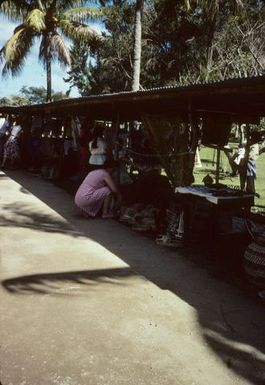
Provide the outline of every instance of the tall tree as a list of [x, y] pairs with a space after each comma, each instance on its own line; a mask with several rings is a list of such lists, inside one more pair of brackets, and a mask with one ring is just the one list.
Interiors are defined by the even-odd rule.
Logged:
[[134, 91], [138, 91], [140, 87], [140, 82], [141, 62], [141, 58], [142, 36], [142, 14], [143, 10], [144, 0], [136, 0], [135, 9], [135, 15], [134, 36], [134, 42], [133, 63], [133, 69], [132, 90]]
[[47, 101], [51, 101], [52, 84], [51, 83], [51, 68], [52, 62], [55, 58], [64, 66], [69, 65], [71, 61], [69, 51], [64, 38], [68, 38], [81, 41], [90, 41], [97, 38], [98, 34], [88, 25], [84, 23], [88, 20], [95, 20], [101, 16], [100, 8], [94, 8], [86, 6], [87, 1], [77, 0], [66, 0], [62, 1], [56, 0], [3, 0], [0, 4], [0, 12], [11, 19], [21, 23], [15, 29], [13, 34], [0, 51], [0, 59], [4, 62], [3, 75], [10, 73], [16, 76], [21, 70], [25, 60], [34, 42], [37, 38], [41, 39], [39, 51], [39, 59], [43, 64], [47, 74]]
[[67, 71], [68, 77], [64, 78], [64, 81], [69, 84], [69, 88], [67, 94], [69, 95], [72, 88], [76, 86], [82, 97], [88, 94], [90, 89], [90, 71], [88, 62], [90, 53], [90, 48], [89, 44], [82, 42], [76, 42], [70, 47], [71, 63], [71, 67], [69, 71]]
[[[239, 2], [228, 0], [210, 2], [201, 0], [192, 0], [188, 2], [184, 0], [145, 0], [142, 21], [141, 87], [146, 88], [169, 85], [188, 84], [205, 81], [216, 81], [235, 76], [250, 76], [264, 73], [265, 63], [265, 42], [263, 37], [265, 32], [265, 1], [255, 0], [246, 0]], [[99, 49], [91, 50], [91, 54], [94, 60], [89, 68], [89, 75], [83, 71], [77, 76], [82, 82], [83, 75], [90, 80], [86, 93], [118, 92], [131, 89], [133, 73], [133, 53], [134, 31], [135, 1], [116, 0], [115, 5], [111, 4], [106, 14], [105, 25], [107, 31]], [[108, 0], [103, 1], [103, 5], [108, 4]]]
[[[131, 90], [132, 82], [133, 56], [132, 58], [133, 48], [134, 20], [134, 5], [126, 0], [105, 1], [101, 0], [101, 5], [104, 6], [105, 24], [105, 32], [102, 33], [104, 37], [99, 43], [88, 46], [85, 42], [81, 48], [79, 44], [74, 44], [72, 51], [72, 60], [71, 69], [68, 73], [69, 77], [66, 79], [71, 85], [76, 86], [82, 95], [116, 92], [127, 90]], [[90, 63], [89, 60], [88, 52], [90, 55]], [[86, 55], [83, 54], [86, 49]], [[81, 57], [86, 59], [82, 61]]]

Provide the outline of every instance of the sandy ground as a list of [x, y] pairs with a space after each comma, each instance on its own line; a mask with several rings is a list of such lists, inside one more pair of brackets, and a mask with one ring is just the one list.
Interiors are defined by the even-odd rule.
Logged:
[[176, 251], [160, 248], [152, 240], [137, 234], [113, 220], [89, 220], [78, 217], [73, 204], [73, 197], [51, 184], [24, 172], [16, 171], [7, 174], [0, 173], [1, 226], [0, 319], [1, 360], [0, 377], [2, 385], [226, 385], [265, 384], [265, 306], [247, 297], [235, 287], [215, 278], [204, 268], [193, 262], [182, 250]]

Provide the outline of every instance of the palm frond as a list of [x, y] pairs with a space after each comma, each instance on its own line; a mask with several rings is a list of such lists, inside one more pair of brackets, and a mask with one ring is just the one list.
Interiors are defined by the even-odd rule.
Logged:
[[102, 38], [100, 34], [95, 30], [89, 26], [85, 24], [74, 21], [69, 21], [71, 20], [63, 19], [65, 20], [60, 20], [60, 26], [61, 30], [65, 36], [76, 41], [84, 41], [101, 40]]
[[[69, 9], [79, 7], [85, 6], [88, 3], [88, 1], [84, 0], [66, 0], [64, 1], [60, 1], [58, 5], [58, 10], [62, 12]], [[90, 0], [89, 2], [91, 3], [97, 4], [97, 0]]]
[[28, 53], [33, 44], [34, 38], [35, 36], [32, 30], [23, 24], [17, 27], [12, 36], [6, 43], [0, 52], [1, 60], [5, 63], [2, 72], [4, 77], [10, 73], [14, 76], [18, 74], [22, 69], [24, 63]]
[[42, 35], [42, 37], [39, 50], [39, 60], [43, 65], [45, 69], [47, 65], [48, 58], [52, 58], [52, 36], [48, 33], [46, 33]]
[[39, 33], [44, 30], [46, 29], [45, 20], [45, 14], [39, 9], [35, 9], [28, 13], [28, 14], [25, 20], [25, 23], [35, 31]]
[[62, 65], [66, 66], [71, 64], [71, 59], [70, 52], [65, 43], [62, 37], [57, 33], [55, 33], [52, 37], [51, 43], [52, 45], [52, 53], [53, 57], [57, 56], [57, 58], [60, 64], [64, 64]]
[[100, 8], [84, 7], [80, 7], [78, 8], [74, 8], [66, 11], [62, 14], [62, 18], [65, 18], [69, 20], [81, 22], [84, 22], [88, 20], [91, 21], [99, 20], [103, 18], [103, 10]]
[[14, 0], [1, 0], [0, 3], [0, 12], [8, 17], [8, 19], [12, 20], [13, 21], [23, 21], [23, 20], [27, 13], [33, 9], [31, 5], [25, 0], [18, 1]]

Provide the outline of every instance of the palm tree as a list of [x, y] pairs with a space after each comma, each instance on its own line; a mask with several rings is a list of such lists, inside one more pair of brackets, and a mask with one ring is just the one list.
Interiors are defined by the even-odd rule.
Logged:
[[140, 86], [140, 79], [141, 59], [141, 55], [142, 33], [142, 12], [143, 10], [144, 0], [136, 0], [135, 7], [135, 14], [134, 35], [134, 40], [133, 61], [133, 72], [132, 87], [132, 91], [138, 91]]
[[4, 0], [0, 2], [0, 12], [7, 16], [10, 20], [22, 23], [15, 28], [13, 34], [0, 51], [0, 60], [4, 62], [2, 74], [6, 75], [10, 73], [14, 76], [18, 74], [22, 69], [26, 58], [35, 40], [40, 38], [39, 59], [43, 64], [47, 74], [47, 102], [51, 101], [51, 65], [53, 60], [56, 59], [64, 66], [69, 65], [71, 61], [69, 50], [64, 39], [67, 38], [78, 41], [88, 41], [99, 38], [99, 35], [89, 26], [84, 22], [87, 20], [95, 20], [101, 18], [101, 8], [86, 7], [87, 1], [73, 0], [66, 0], [62, 1], [56, 0]]
[[[138, 91], [140, 87], [141, 58], [142, 31], [142, 16], [144, 4], [144, 0], [135, 0], [135, 13], [134, 36], [133, 61], [133, 70], [132, 87], [132, 91]], [[207, 13], [209, 14], [210, 18], [214, 19], [215, 18], [220, 6], [220, 0], [196, 0], [197, 6], [205, 8]], [[185, 8], [188, 10], [191, 8], [191, 0], [183, 0]], [[243, 7], [242, 0], [235, 0], [235, 7]]]

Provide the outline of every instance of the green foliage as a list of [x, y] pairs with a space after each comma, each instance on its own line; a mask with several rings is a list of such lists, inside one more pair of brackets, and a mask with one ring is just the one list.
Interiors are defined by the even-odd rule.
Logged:
[[[201, 0], [145, 0], [142, 22], [142, 50], [141, 89], [176, 84], [187, 84], [205, 81], [217, 81], [232, 77], [239, 77], [256, 75], [265, 73], [265, 42], [264, 38], [265, 28], [264, 18], [265, 14], [265, 2], [260, 0], [215, 0], [211, 1]], [[99, 6], [87, 7], [87, 1], [55, 1], [21, 2], [5, 0], [0, 3], [0, 11], [21, 23], [15, 30], [13, 35], [1, 50], [0, 55], [5, 62], [4, 73], [18, 74], [24, 64], [24, 60], [37, 36], [41, 37], [40, 52], [39, 56], [48, 71], [49, 59], [58, 59], [63, 65], [72, 64], [65, 81], [69, 84], [69, 92], [72, 87], [77, 87], [81, 95], [115, 92], [130, 90], [133, 76], [133, 61], [135, 0], [100, 0], [93, 2]], [[89, 20], [93, 21], [98, 18], [104, 21], [106, 31], [102, 39], [98, 39], [94, 31], [85, 23]], [[70, 53], [65, 43], [64, 36], [72, 39], [73, 43]]]
[[[43, 87], [27, 86], [23, 86], [20, 90], [19, 94], [18, 95], [14, 95], [8, 98], [5, 97], [0, 99], [0, 106], [19, 106], [26, 105], [31, 104], [29, 105], [36, 104], [45, 103], [46, 99], [46, 89]], [[68, 97], [65, 93], [61, 92], [52, 92], [52, 96], [54, 101], [68, 98]]]
[[[184, 3], [167, 0], [154, 0], [155, 10], [155, 16], [150, 33], [150, 41], [153, 42], [159, 59], [155, 65], [160, 76], [161, 84], [186, 84], [201, 81], [214, 81], [224, 79], [228, 77], [253, 75], [263, 72], [264, 56], [264, 46], [262, 36], [264, 32], [264, 26], [262, 21], [264, 17], [264, 5], [256, 1], [233, 2], [229, 1], [190, 1], [190, 8], [185, 7]], [[167, 23], [161, 23], [160, 20], [167, 20]]]
[[70, 88], [77, 87], [81, 95], [97, 94], [123, 90], [128, 89], [128, 85], [131, 80], [131, 50], [133, 27], [133, 16], [132, 7], [125, 1], [116, 1], [114, 5], [107, 1], [101, 1], [101, 5], [104, 6], [105, 22], [105, 27], [108, 33], [104, 33], [104, 38], [100, 41], [90, 45], [85, 42], [73, 44], [71, 51], [72, 62], [71, 69], [68, 73], [69, 77], [64, 80], [70, 84]]
[[[117, 92], [131, 89], [132, 78], [133, 74], [133, 52], [134, 30], [134, 3], [122, 0], [117, 0], [112, 2], [102, 1], [101, 3], [104, 7], [105, 20], [105, 29], [104, 38], [99, 44], [95, 45], [90, 48], [90, 63], [82, 68], [79, 64], [80, 60], [73, 57], [73, 63], [71, 69], [71, 75], [75, 75], [74, 85], [78, 87], [79, 91], [82, 95]], [[153, 68], [153, 49], [150, 45], [146, 37], [144, 35], [142, 45], [142, 88], [152, 85], [156, 87], [158, 79]], [[144, 29], [149, 30], [150, 21], [147, 11], [143, 16], [143, 21]], [[88, 84], [84, 83], [84, 78], [88, 78]], [[83, 84], [86, 84], [84, 89]]]
[[28, 104], [28, 99], [22, 95], [15, 95], [8, 98], [1, 98], [0, 101], [0, 106], [20, 106]]
[[10, 106], [11, 104], [11, 102], [9, 98], [5, 97], [1, 98], [0, 99], [0, 106]]
[[30, 104], [37, 104], [44, 103], [46, 99], [46, 89], [43, 87], [36, 87], [32, 86], [28, 87], [27, 86], [23, 86], [20, 91], [20, 95], [21, 93], [27, 100], [29, 105]]
[[134, 14], [134, 8], [127, 2], [116, 2], [116, 4], [106, 8], [105, 12], [106, 16], [105, 27], [107, 31], [104, 36], [104, 40], [97, 50], [92, 50], [91, 52], [92, 56], [95, 61], [95, 65], [90, 65], [90, 93], [102, 93], [117, 92], [131, 89], [132, 73], [132, 57]]
[[[222, 0], [205, 1], [201, 0], [180, 1], [170, 0], [146, 0], [142, 22], [142, 51], [141, 88], [146, 88], [176, 84], [188, 84], [205, 81], [217, 81], [232, 77], [239, 77], [256, 75], [264, 73], [265, 65], [265, 42], [264, 38], [265, 28], [264, 18], [265, 14], [265, 2], [256, 0]], [[104, 39], [95, 50], [90, 50], [93, 61], [83, 70], [79, 67], [74, 69], [76, 77], [80, 77], [79, 85], [86, 77], [89, 84], [86, 88], [86, 94], [130, 90], [133, 64], [134, 2], [118, 0], [114, 1], [101, 0], [101, 4], [105, 10], [105, 27], [107, 31]]]
[[60, 91], [58, 92], [52, 93], [52, 97], [53, 101], [57, 101], [59, 100], [66, 99], [70, 96], [68, 94]]
[[[43, 87], [36, 87], [32, 86], [26, 87], [28, 86], [23, 86], [21, 89], [19, 94], [26, 99], [27, 99], [27, 103], [25, 104], [36, 104], [45, 103], [46, 99], [46, 89]], [[66, 94], [62, 92], [53, 92], [52, 90], [52, 99], [55, 101], [68, 98], [67, 94]]]
[[64, 82], [69, 83], [69, 89], [67, 92], [68, 96], [72, 88], [76, 86], [81, 96], [85, 96], [89, 91], [90, 84], [89, 79], [90, 73], [88, 61], [90, 49], [86, 43], [80, 42], [75, 42], [70, 49], [71, 61], [72, 62], [71, 69], [67, 71], [68, 77], [64, 78]]

